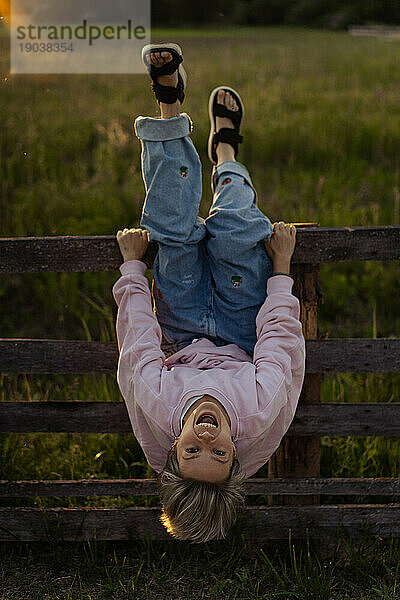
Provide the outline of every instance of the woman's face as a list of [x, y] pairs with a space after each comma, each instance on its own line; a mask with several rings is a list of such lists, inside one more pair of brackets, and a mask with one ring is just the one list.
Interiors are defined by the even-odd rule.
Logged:
[[197, 406], [185, 421], [180, 435], [173, 444], [177, 451], [177, 456], [181, 474], [185, 478], [191, 478], [214, 483], [228, 478], [236, 450], [232, 441], [231, 430], [227, 418], [216, 402], [204, 401]]

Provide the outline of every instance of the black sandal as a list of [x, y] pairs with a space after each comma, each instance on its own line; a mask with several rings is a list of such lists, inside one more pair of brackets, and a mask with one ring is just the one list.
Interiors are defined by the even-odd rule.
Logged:
[[[186, 73], [182, 65], [183, 57], [181, 49], [177, 44], [168, 43], [164, 44], [150, 44], [145, 46], [142, 50], [142, 59], [152, 79], [152, 88], [155, 94], [158, 104], [162, 103], [171, 104], [179, 100], [182, 105], [185, 96], [184, 92], [187, 78]], [[162, 52], [166, 51], [172, 53], [172, 59], [168, 62], [164, 63], [161, 67], [157, 67], [148, 62], [146, 58], [151, 52]], [[163, 85], [157, 82], [157, 78], [161, 75], [173, 74], [178, 68], [178, 83], [176, 87]]]
[[[209, 114], [211, 127], [208, 142], [208, 155], [212, 163], [216, 164], [218, 161], [216, 150], [219, 142], [229, 143], [234, 149], [236, 159], [238, 152], [238, 144], [243, 141], [243, 136], [239, 134], [240, 126], [244, 112], [244, 108], [243, 103], [238, 93], [228, 86], [219, 86], [211, 92], [209, 100]], [[217, 103], [217, 95], [220, 90], [229, 91], [235, 100], [238, 106], [238, 110], [234, 111], [229, 109], [224, 105]], [[234, 128], [222, 128], [216, 133], [216, 116], [221, 117], [226, 117], [232, 120]]]

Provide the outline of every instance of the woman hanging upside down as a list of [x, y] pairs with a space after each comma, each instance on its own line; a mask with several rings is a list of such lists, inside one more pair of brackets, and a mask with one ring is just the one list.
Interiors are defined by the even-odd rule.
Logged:
[[[290, 263], [296, 240], [296, 227], [281, 221], [273, 225], [257, 206], [257, 195], [246, 167], [237, 160], [244, 106], [238, 92], [224, 85], [212, 90], [209, 100], [210, 128], [208, 155], [213, 165], [211, 179], [213, 201], [206, 220], [198, 216], [201, 193], [201, 163], [190, 136], [193, 126], [189, 115], [179, 111], [185, 95], [186, 74], [182, 66], [182, 51], [177, 44], [152, 44], [143, 48], [142, 57], [151, 77], [153, 90], [160, 108], [161, 118], [137, 117], [134, 130], [142, 146], [142, 168], [146, 194], [139, 229], [118, 230], [117, 239], [124, 261], [112, 292], [118, 306], [117, 333], [119, 350], [118, 383], [125, 401], [133, 431], [151, 467], [159, 474], [157, 478], [163, 509], [161, 521], [176, 539], [198, 542], [224, 538], [245, 502], [244, 482], [271, 458], [293, 420], [304, 378], [305, 344], [299, 319], [299, 301], [292, 293]], [[149, 241], [157, 242], [158, 250], [153, 267], [152, 300], [142, 259]]]

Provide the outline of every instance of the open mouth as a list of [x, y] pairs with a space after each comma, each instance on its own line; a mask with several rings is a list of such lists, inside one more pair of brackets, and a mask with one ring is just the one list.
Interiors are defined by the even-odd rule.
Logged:
[[218, 427], [218, 423], [216, 419], [213, 415], [206, 413], [205, 413], [200, 416], [196, 422], [196, 425], [202, 424], [205, 425], [212, 427]]

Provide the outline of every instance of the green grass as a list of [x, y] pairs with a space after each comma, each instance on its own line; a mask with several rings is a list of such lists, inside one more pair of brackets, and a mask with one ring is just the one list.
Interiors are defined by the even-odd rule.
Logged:
[[82, 544], [23, 544], [19, 545], [1, 544], [4, 561], [0, 571], [1, 597], [8, 600], [75, 600], [142, 599], [195, 600], [223, 598], [230, 600], [254, 599], [343, 600], [396, 600], [399, 596], [399, 540], [372, 540], [362, 536], [359, 540], [339, 539], [328, 545], [310, 536], [301, 543], [290, 540], [263, 544], [251, 544], [233, 536], [229, 541], [209, 543], [196, 548], [184, 542], [177, 543], [142, 541], [135, 544], [89, 541]]
[[[192, 138], [203, 162], [203, 198], [199, 213], [205, 217], [211, 203], [210, 168], [206, 150], [209, 128], [207, 106], [209, 90], [223, 82], [238, 89], [245, 103], [244, 139], [239, 158], [248, 166], [259, 197], [259, 206], [272, 220], [317, 221], [323, 226], [399, 224], [400, 166], [399, 41], [353, 38], [347, 34], [283, 28], [153, 31], [153, 39], [174, 39], [183, 47], [189, 80], [184, 107], [195, 123]], [[3, 58], [0, 101], [0, 236], [82, 235], [113, 234], [119, 227], [138, 225], [144, 192], [140, 169], [140, 148], [132, 130], [132, 121], [139, 114], [157, 115], [147, 75], [74, 75], [10, 76]], [[38, 544], [33, 549], [4, 545], [0, 599], [45, 598], [215, 598], [356, 598], [399, 599], [398, 548], [389, 541], [372, 540], [360, 549], [350, 544], [346, 558], [332, 557], [332, 568], [318, 565], [317, 552], [308, 565], [306, 552], [296, 575], [293, 556], [277, 543], [263, 549], [270, 560], [276, 547], [273, 570], [259, 549], [215, 543], [196, 550], [185, 544], [138, 545], [136, 550], [123, 545], [101, 544], [71, 549], [71, 563], [63, 567], [64, 553], [56, 547], [51, 554]], [[2, 337], [115, 340], [115, 306], [110, 290], [120, 272], [0, 276], [0, 322]], [[155, 476], [133, 435], [13, 434], [0, 436], [0, 479], [37, 479], [147, 477]], [[397, 337], [400, 324], [400, 275], [398, 263], [368, 262], [321, 265], [324, 300], [319, 309], [319, 337]], [[321, 438], [321, 475], [325, 477], [398, 477], [400, 473], [400, 440], [380, 437], [325, 436]], [[0, 400], [48, 401], [122, 401], [117, 385], [111, 376], [2, 376], [0, 380]], [[341, 374], [322, 377], [322, 402], [396, 402], [399, 398], [400, 375], [364, 374]], [[0, 499], [0, 506], [121, 506], [139, 504], [157, 505], [157, 497]], [[392, 497], [321, 497], [322, 503], [399, 501]], [[251, 497], [251, 504], [265, 503], [265, 497]], [[255, 475], [267, 477], [267, 465]]]

